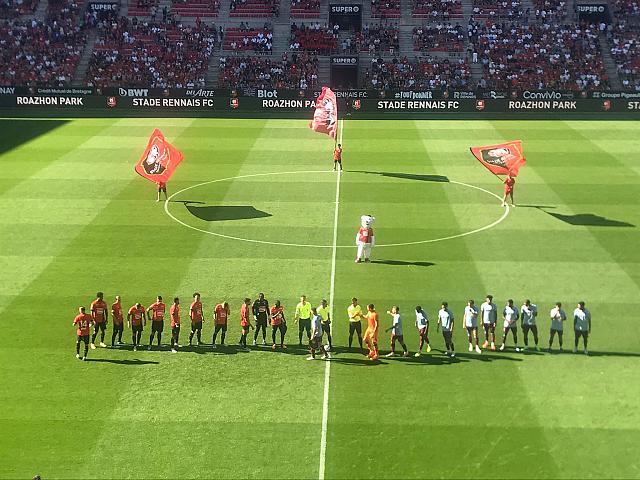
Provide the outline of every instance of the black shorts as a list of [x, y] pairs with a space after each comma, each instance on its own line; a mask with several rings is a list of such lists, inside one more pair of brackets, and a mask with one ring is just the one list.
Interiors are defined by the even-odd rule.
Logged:
[[392, 334], [391, 337], [391, 341], [393, 342], [397, 340], [398, 341], [402, 344], [403, 342], [404, 344], [404, 339], [403, 335], [396, 335]]
[[262, 318], [258, 317], [256, 317], [256, 328], [266, 328], [268, 322], [267, 317]]
[[164, 328], [164, 321], [152, 321], [152, 333], [153, 333], [157, 332], [162, 333]]
[[446, 343], [450, 343], [452, 339], [452, 331], [448, 330], [450, 331], [443, 330], [442, 332], [444, 339]]
[[77, 343], [83, 342], [86, 344], [90, 343], [89, 342], [89, 335], [78, 335], [77, 338]]
[[202, 329], [202, 322], [192, 322], [191, 325], [191, 331], [203, 330]]
[[483, 326], [485, 331], [495, 331], [496, 324], [494, 323], [484, 323]]
[[136, 325], [132, 325], [132, 332], [142, 332], [143, 330], [143, 326], [142, 324], [138, 324]]
[[512, 324], [505, 327], [503, 327], [503, 331], [507, 331], [510, 330], [515, 331], [517, 330], [517, 326], [516, 324]]
[[180, 332], [180, 325], [175, 325], [171, 330], [173, 335], [178, 335]]
[[349, 324], [349, 334], [353, 336], [353, 332], [357, 332], [360, 337], [362, 334], [362, 326], [361, 321], [350, 321]]
[[166, 193], [167, 189], [166, 191], [166, 186], [158, 186], [158, 192], [162, 192]]
[[577, 330], [576, 328], [575, 333], [575, 337], [578, 339], [582, 337], [583, 337], [586, 339], [588, 339], [589, 333], [588, 331]]
[[308, 319], [299, 319], [299, 329], [300, 331], [305, 330], [308, 332], [310, 332], [311, 328], [311, 320], [310, 318]]
[[478, 328], [479, 327], [466, 327], [466, 328], [468, 335], [472, 335], [473, 332], [476, 332], [477, 334]]
[[330, 322], [326, 322], [328, 323], [322, 323], [323, 334], [324, 333], [328, 335], [331, 335], [331, 329]]
[[106, 331], [106, 322], [101, 322], [103, 323], [94, 323], [94, 332], [96, 332], [99, 330], [103, 332]]
[[563, 333], [563, 330], [562, 330], [551, 328], [550, 331], [551, 333], [555, 332], [561, 334]]
[[216, 324], [215, 327], [215, 332], [219, 332], [221, 330], [224, 332], [228, 331], [227, 330], [227, 324]]
[[312, 349], [319, 349], [321, 346], [321, 337], [314, 337], [309, 340], [309, 344]]
[[116, 332], [122, 332], [124, 329], [124, 324], [119, 324], [113, 323], [113, 331]]

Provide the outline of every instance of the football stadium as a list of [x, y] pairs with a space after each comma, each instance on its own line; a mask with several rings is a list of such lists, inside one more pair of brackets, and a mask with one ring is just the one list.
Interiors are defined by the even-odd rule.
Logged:
[[527, 479], [640, 478], [640, 348], [640, 5], [634, 0], [229, 0], [0, 0], [0, 312], [3, 328], [0, 383], [0, 479]]

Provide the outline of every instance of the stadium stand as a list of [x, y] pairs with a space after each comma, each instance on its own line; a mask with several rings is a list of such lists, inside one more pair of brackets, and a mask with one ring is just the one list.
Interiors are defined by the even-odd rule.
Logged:
[[266, 17], [275, 17], [279, 16], [279, 0], [231, 0], [230, 7], [230, 17], [251, 17], [255, 18]]
[[157, 24], [132, 20], [123, 17], [118, 21], [104, 25], [95, 46], [86, 76], [87, 85], [102, 87], [116, 86], [123, 84], [134, 86], [149, 86], [157, 88], [180, 88], [203, 87], [210, 57], [215, 47], [216, 41], [215, 27], [207, 26], [197, 21], [194, 26], [186, 26], [173, 22]]
[[484, 71], [483, 79], [487, 88], [504, 90], [518, 88], [581, 90], [591, 90], [595, 88], [608, 88], [608, 80], [603, 63], [597, 29], [592, 26], [569, 25], [553, 26], [548, 24], [528, 26], [519, 24], [494, 24], [480, 27], [476, 44], [480, 51], [480, 58]]
[[458, 20], [463, 18], [461, 0], [413, 0], [412, 17], [417, 18], [423, 18], [435, 20]]
[[624, 89], [640, 92], [640, 24], [636, 23], [630, 24], [623, 20], [615, 25], [608, 34], [608, 39], [610, 43], [610, 49], [612, 57], [616, 65], [617, 72]]
[[551, 21], [555, 22], [564, 21], [567, 16], [567, 3], [563, 0], [533, 0], [533, 4], [535, 8], [535, 17], [538, 22], [546, 22]]
[[366, 24], [361, 31], [354, 34], [354, 39], [357, 51], [364, 52], [368, 52], [372, 54], [379, 54], [382, 52], [388, 52], [392, 54], [398, 52], [400, 47], [399, 34], [399, 28], [396, 26], [370, 25]]
[[394, 19], [399, 19], [401, 16], [400, 4], [400, 0], [371, 0], [371, 18]]
[[430, 57], [421, 58], [411, 61], [406, 56], [399, 60], [395, 58], [391, 61], [386, 61], [381, 58], [373, 58], [370, 69], [365, 70], [364, 79], [367, 87], [381, 90], [398, 89], [439, 89], [455, 88], [464, 89], [468, 87], [471, 79], [471, 71], [465, 59], [455, 60], [437, 60]]
[[334, 30], [326, 25], [322, 26], [317, 22], [310, 26], [305, 26], [303, 22], [299, 27], [295, 22], [291, 24], [291, 35], [290, 50], [294, 51], [301, 50], [311, 51], [321, 55], [327, 55], [333, 53], [337, 50], [337, 30], [334, 34]]
[[291, 0], [290, 17], [300, 19], [314, 19], [320, 17], [320, 0]]
[[155, 16], [158, 8], [158, 0], [131, 0], [129, 3], [127, 15], [130, 17], [148, 17]]
[[521, 0], [473, 0], [473, 5], [472, 10], [474, 19], [508, 20], [511, 21], [516, 20], [522, 17], [523, 13], [521, 9]]
[[623, 17], [640, 18], [640, 2], [637, 0], [612, 0], [612, 5], [615, 15], [619, 17]]
[[414, 50], [426, 52], [461, 52], [464, 48], [465, 33], [464, 29], [461, 25], [457, 24], [438, 23], [437, 25], [415, 27], [413, 30], [413, 40]]
[[223, 50], [238, 51], [251, 51], [262, 54], [271, 54], [273, 43], [273, 31], [270, 25], [266, 25], [260, 28], [250, 28], [242, 23], [240, 27], [230, 27], [226, 29], [223, 44]]
[[268, 58], [248, 56], [240, 57], [221, 57], [219, 71], [219, 87], [235, 89], [248, 88], [263, 88], [267, 89], [280, 88], [286, 88], [304, 90], [317, 87], [318, 71], [318, 58], [306, 52], [292, 53], [290, 60], [289, 55], [285, 53], [279, 61]]
[[219, 0], [174, 0], [171, 7], [171, 12], [174, 16], [177, 15], [183, 18], [208, 18], [217, 17], [219, 12], [220, 4]]

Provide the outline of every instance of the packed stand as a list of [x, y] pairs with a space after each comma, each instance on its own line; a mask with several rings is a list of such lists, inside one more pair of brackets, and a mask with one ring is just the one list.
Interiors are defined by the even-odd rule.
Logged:
[[319, 18], [320, 14], [320, 0], [291, 0], [290, 18]]
[[33, 19], [24, 23], [16, 19], [0, 22], [0, 62], [3, 66], [0, 70], [0, 84], [5, 85], [34, 86], [64, 86], [69, 85], [78, 64], [86, 39], [84, 32], [78, 21], [79, 10], [78, 5], [71, 1], [65, 1], [50, 5], [44, 23]]
[[251, 28], [242, 22], [238, 28], [230, 27], [226, 29], [223, 45], [223, 50], [240, 51], [244, 52], [251, 51], [260, 54], [271, 54], [273, 45], [273, 32], [271, 26], [266, 24], [261, 28]]
[[400, 6], [400, 0], [371, 0], [371, 18], [384, 18], [399, 19], [401, 15]]
[[475, 37], [470, 38], [477, 47], [484, 70], [484, 77], [481, 82], [481, 88], [507, 90], [516, 88], [578, 90], [609, 89], [608, 79], [604, 68], [598, 36], [597, 28], [593, 26], [540, 24], [531, 26], [516, 24], [494, 24], [489, 26], [476, 26]]
[[430, 57], [422, 58], [412, 62], [405, 56], [401, 60], [397, 59], [386, 61], [381, 58], [373, 58], [370, 69], [365, 69], [364, 78], [367, 87], [380, 90], [405, 89], [426, 90], [439, 89], [443, 90], [450, 89], [464, 90], [468, 89], [471, 77], [471, 71], [465, 60], [434, 59]]
[[130, 17], [153, 17], [157, 14], [159, 1], [157, 0], [130, 0], [129, 2], [127, 15]]
[[414, 0], [412, 10], [412, 16], [416, 18], [426, 18], [434, 20], [443, 20], [445, 21], [459, 19], [463, 18], [461, 0]]
[[[397, 25], [390, 26], [376, 25], [369, 26], [367, 23], [361, 31], [355, 33], [354, 37], [355, 39], [356, 50], [362, 52], [368, 52], [372, 54], [389, 53], [393, 54], [399, 51], [399, 29]], [[343, 48], [345, 43], [346, 39], [343, 43]]]
[[614, 0], [611, 2], [615, 16], [629, 18], [627, 17], [636, 18], [640, 18], [640, 0]]
[[279, 16], [279, 0], [231, 0], [230, 7], [230, 17], [275, 17]]
[[290, 50], [294, 51], [301, 50], [313, 51], [323, 55], [327, 55], [336, 51], [338, 46], [338, 34], [339, 28], [337, 25], [332, 28], [326, 25], [322, 26], [319, 22], [313, 23], [306, 27], [303, 22], [299, 27], [295, 22], [291, 24], [291, 33]]
[[218, 84], [220, 88], [240, 89], [247, 88], [282, 89], [308, 90], [317, 86], [318, 70], [318, 58], [306, 52], [294, 53], [290, 55], [285, 52], [280, 60], [273, 60], [269, 58], [251, 56], [243, 57], [220, 57], [219, 80]]
[[532, 0], [535, 8], [535, 17], [537, 22], [560, 22], [566, 19], [567, 15], [567, 5], [565, 0]]
[[623, 21], [614, 26], [608, 34], [609, 41], [611, 46], [611, 54], [616, 66], [618, 74], [624, 89], [640, 92], [640, 23], [630, 24]]
[[219, 12], [220, 4], [219, 0], [172, 0], [171, 12], [174, 16], [178, 16], [182, 18], [206, 18], [217, 17]]
[[464, 45], [465, 33], [464, 29], [461, 25], [457, 24], [456, 25], [440, 23], [436, 25], [414, 27], [413, 32], [413, 40], [414, 50], [426, 52], [462, 52]]
[[0, 18], [11, 18], [22, 15], [32, 15], [36, 10], [39, 0], [0, 0]]
[[99, 87], [109, 87], [123, 84], [156, 88], [182, 88], [203, 87], [210, 56], [215, 48], [217, 35], [215, 27], [210, 27], [197, 20], [195, 26], [185, 26], [174, 21], [161, 24], [132, 20], [123, 17], [102, 27], [91, 58], [86, 78], [88, 85]]
[[492, 20], [505, 20], [514, 21], [519, 19], [524, 16], [521, 8], [522, 4], [521, 0], [473, 0], [472, 12], [474, 18], [486, 18]]

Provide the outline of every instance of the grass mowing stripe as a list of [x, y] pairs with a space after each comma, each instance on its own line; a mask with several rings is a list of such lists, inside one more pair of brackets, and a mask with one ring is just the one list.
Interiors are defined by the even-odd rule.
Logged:
[[[337, 250], [338, 227], [340, 196], [340, 183], [342, 171], [341, 164], [337, 170], [334, 218], [333, 229], [331, 268], [329, 298], [329, 305], [330, 319], [333, 320], [333, 316], [335, 285], [336, 262]], [[326, 451], [328, 420], [330, 371], [331, 362], [327, 361], [325, 367], [323, 397], [323, 406], [321, 436], [319, 474], [319, 480], [324, 480], [325, 476]], [[344, 119], [342, 119], [340, 126], [340, 138], [337, 143], [343, 144]]]

